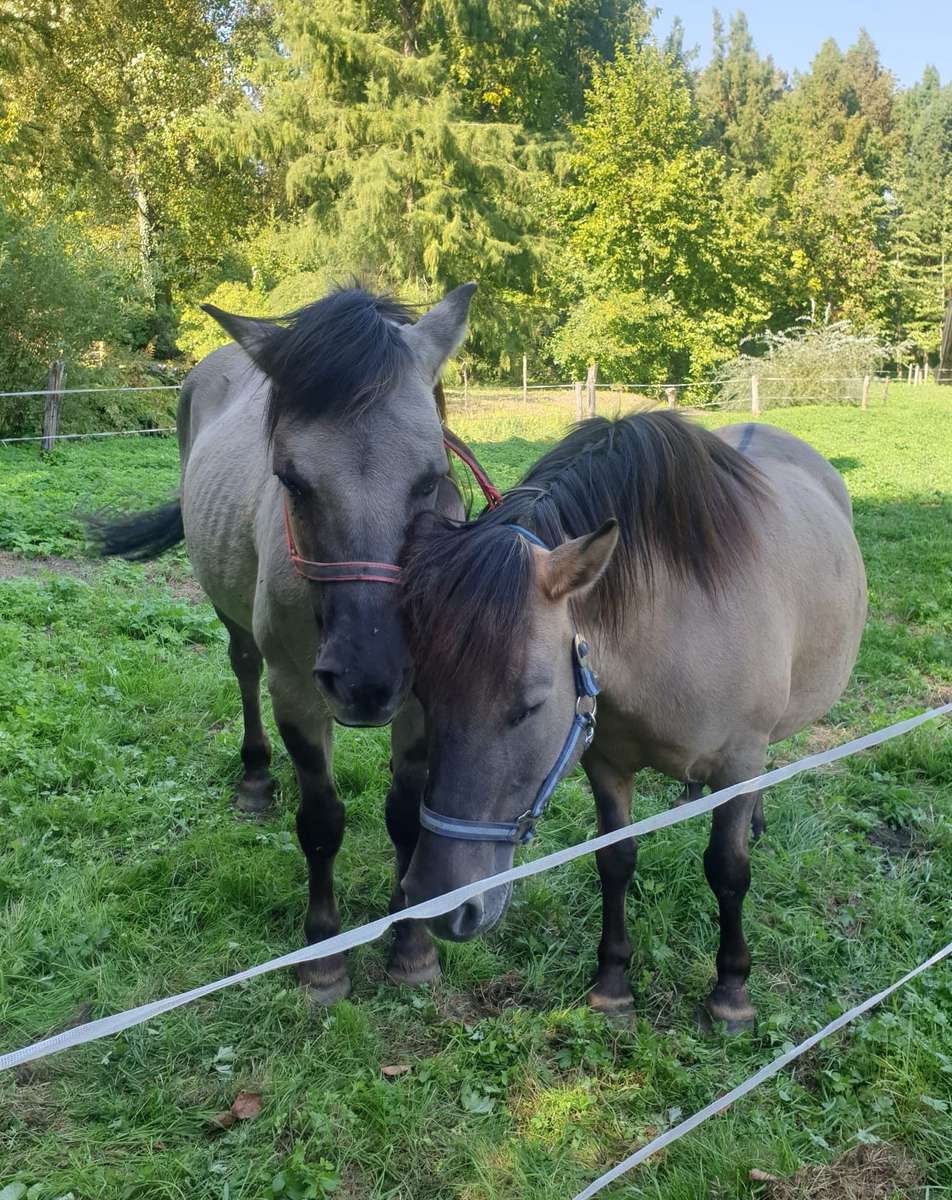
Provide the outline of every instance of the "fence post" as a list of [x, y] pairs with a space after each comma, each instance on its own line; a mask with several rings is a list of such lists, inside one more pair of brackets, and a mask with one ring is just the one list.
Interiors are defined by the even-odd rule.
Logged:
[[890, 380], [890, 378], [887, 374], [884, 378], [884, 384], [883, 389], [882, 400], [884, 404], [886, 403]]
[[927, 384], [929, 379], [929, 370], [928, 359], [923, 363], [922, 378], [921, 382], [924, 384]]
[[580, 422], [583, 418], [582, 381], [575, 381], [574, 385], [576, 409], [576, 419]]
[[870, 387], [870, 376], [866, 375], [863, 379], [862, 389], [861, 408], [865, 410], [868, 408], [869, 393]]
[[52, 450], [58, 430], [59, 414], [66, 369], [64, 360], [58, 359], [49, 365], [46, 387], [48, 393], [45, 397], [41, 451], [46, 452]]
[[908, 370], [907, 385], [911, 385], [913, 382], [913, 364], [909, 364]]
[[524, 403], [527, 403], [528, 397], [528, 385], [527, 362], [527, 355], [524, 353], [522, 357], [522, 370], [523, 392], [523, 399]]
[[597, 362], [588, 366], [587, 379], [588, 418], [593, 418], [596, 414], [596, 398]]
[[755, 374], [750, 377], [751, 403], [751, 411], [752, 415], [760, 415], [759, 385], [759, 376]]
[[669, 409], [674, 409], [676, 406], [676, 389], [672, 386], [668, 386], [664, 388], [667, 401], [667, 405]]

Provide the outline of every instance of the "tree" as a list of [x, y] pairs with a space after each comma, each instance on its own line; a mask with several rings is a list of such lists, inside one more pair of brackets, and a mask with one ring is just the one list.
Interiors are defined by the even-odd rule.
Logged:
[[757, 217], [742, 200], [733, 208], [725, 203], [725, 179], [720, 156], [702, 143], [702, 129], [683, 63], [649, 39], [620, 52], [615, 62], [598, 69], [588, 99], [586, 121], [577, 129], [572, 179], [561, 206], [564, 237], [567, 244], [565, 300], [572, 301], [572, 280], [584, 280], [572, 314], [553, 340], [555, 358], [577, 371], [594, 356], [613, 378], [660, 380], [697, 376], [736, 350], [739, 339], [769, 314], [762, 293], [762, 270], [755, 241]]
[[85, 5], [57, 4], [51, 17], [18, 56], [17, 71], [3, 78], [8, 159], [14, 166], [5, 179], [8, 198], [33, 188], [49, 212], [84, 210], [92, 226], [110, 230], [113, 251], [131, 243], [136, 246], [141, 291], [153, 311], [157, 353], [173, 351], [172, 288], [186, 286], [222, 256], [222, 246], [246, 223], [255, 181], [252, 173], [221, 169], [203, 142], [200, 113], [210, 104], [226, 107], [236, 99], [237, 87], [227, 79], [224, 40], [218, 34], [228, 24], [229, 8], [208, 10], [202, 0], [93, 0]]
[[770, 57], [762, 58], [755, 48], [745, 14], [738, 12], [732, 19], [729, 34], [725, 37], [721, 15], [715, 9], [712, 59], [698, 77], [697, 90], [699, 114], [706, 128], [706, 139], [723, 153], [730, 171], [738, 171], [749, 177], [764, 169], [770, 163], [768, 124], [771, 109], [784, 93], [786, 82], [784, 74], [775, 65]]
[[[501, 0], [486, 4], [460, 0], [282, 0], [275, 7], [275, 32], [251, 76], [251, 98], [235, 121], [219, 123], [220, 145], [257, 165], [278, 204], [279, 228], [259, 244], [258, 267], [273, 280], [290, 267], [334, 279], [354, 273], [422, 302], [470, 278], [479, 280], [473, 349], [496, 370], [505, 371], [526, 345], [538, 340], [546, 315], [539, 303], [528, 299], [542, 273], [547, 241], [537, 202], [563, 120], [572, 113], [579, 79], [593, 53], [584, 40], [607, 45], [626, 5], [594, 0], [538, 0], [530, 5]], [[575, 80], [564, 78], [570, 64]]]
[[897, 104], [897, 122], [904, 138], [892, 164], [894, 211], [893, 257], [894, 333], [897, 339], [910, 338], [919, 350], [937, 354], [944, 312], [952, 287], [952, 85], [942, 86], [935, 68], [928, 68], [919, 83], [901, 95]]
[[780, 282], [773, 310], [781, 328], [811, 310], [846, 317], [860, 324], [884, 325], [889, 305], [886, 275], [890, 233], [886, 167], [896, 136], [891, 113], [895, 81], [879, 64], [878, 54], [866, 34], [845, 56], [833, 41], [824, 43], [807, 73], [796, 78], [795, 86], [772, 107], [768, 124], [769, 162], [763, 184], [769, 191], [776, 219]]

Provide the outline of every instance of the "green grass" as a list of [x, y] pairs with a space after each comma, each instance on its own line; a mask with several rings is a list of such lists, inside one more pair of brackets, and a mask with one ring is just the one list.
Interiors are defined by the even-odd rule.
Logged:
[[[710, 979], [716, 942], [715, 908], [701, 871], [705, 824], [692, 821], [645, 840], [630, 906], [638, 1017], [615, 1025], [583, 1005], [600, 926], [595, 864], [586, 859], [521, 885], [502, 929], [485, 942], [443, 947], [444, 981], [433, 990], [397, 990], [384, 983], [382, 943], [353, 954], [354, 999], [316, 1012], [284, 972], [211, 997], [136, 1029], [0, 1077], [0, 1188], [21, 1183], [35, 1199], [222, 1200], [300, 1197], [563, 1200], [655, 1132], [700, 1107], [850, 1004], [879, 989], [952, 937], [952, 750], [947, 727], [930, 726], [870, 753], [800, 778], [767, 794], [770, 835], [755, 851], [746, 926], [756, 961], [751, 989], [761, 1016], [757, 1033], [733, 1040], [700, 1036], [693, 1012]], [[7, 1050], [64, 1026], [196, 985], [299, 945], [306, 871], [293, 834], [294, 788], [286, 755], [276, 756], [283, 795], [276, 817], [260, 824], [237, 819], [228, 803], [237, 773], [241, 710], [214, 614], [136, 567], [109, 564], [82, 577], [9, 578], [0, 587], [0, 1045]], [[874, 1138], [903, 1144], [928, 1184], [952, 1190], [952, 969], [944, 964], [605, 1194], [678, 1200], [757, 1195], [750, 1167], [781, 1175]], [[845, 472], [871, 582], [871, 617], [855, 679], [824, 725], [774, 750], [776, 761], [881, 725], [952, 695], [952, 395], [933, 388], [893, 388], [885, 408], [784, 410], [769, 419], [806, 437]], [[74, 508], [156, 503], [175, 487], [178, 463], [171, 440], [117, 441], [65, 447], [43, 462], [34, 448], [0, 450], [0, 547], [29, 555], [81, 553]], [[337, 879], [345, 926], [379, 915], [386, 906], [392, 860], [381, 817], [389, 748], [381, 731], [338, 731], [336, 773], [349, 821]], [[451, 419], [501, 485], [511, 484], [563, 425], [564, 414], [518, 403], [503, 412], [455, 412]], [[543, 854], [593, 832], [592, 802], [578, 776], [563, 784], [532, 853]], [[261, 1118], [215, 1133], [207, 1123], [244, 1089], [263, 1093]], [[666, 807], [677, 786], [651, 774], [639, 781], [636, 813]], [[189, 567], [174, 555], [165, 571], [172, 585]], [[384, 1064], [411, 1067], [392, 1082], [380, 1075]]]

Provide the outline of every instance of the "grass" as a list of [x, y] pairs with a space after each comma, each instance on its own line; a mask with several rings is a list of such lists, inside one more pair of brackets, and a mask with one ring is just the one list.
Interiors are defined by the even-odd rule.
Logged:
[[[630, 907], [638, 1017], [617, 1025], [588, 1011], [583, 1002], [600, 926], [595, 864], [586, 859], [521, 886], [503, 928], [485, 942], [443, 947], [444, 981], [432, 990], [398, 990], [384, 983], [382, 943], [353, 954], [354, 999], [314, 1012], [290, 976], [279, 973], [222, 993], [123, 1034], [0, 1076], [0, 1197], [87, 1200], [265, 1200], [301, 1197], [564, 1200], [642, 1141], [709, 1101], [850, 1004], [881, 988], [952, 937], [952, 752], [947, 727], [928, 726], [910, 736], [773, 790], [766, 800], [771, 833], [755, 851], [746, 926], [755, 957], [752, 993], [761, 1017], [756, 1033], [735, 1040], [701, 1037], [693, 1012], [711, 977], [717, 930], [700, 862], [707, 831], [692, 821], [644, 841]], [[237, 819], [228, 803], [238, 769], [240, 711], [220, 629], [209, 607], [180, 596], [187, 561], [173, 555], [160, 578], [128, 565], [5, 580], [0, 599], [0, 1048], [11, 1048], [65, 1026], [196, 985], [299, 945], [306, 870], [292, 831], [295, 790], [286, 756], [276, 758], [283, 796], [276, 816], [260, 824]], [[677, 1200], [760, 1195], [751, 1167], [779, 1176], [874, 1140], [901, 1144], [931, 1188], [952, 1190], [952, 970], [945, 964], [604, 1194]], [[784, 410], [768, 418], [809, 440], [838, 464], [851, 488], [872, 591], [870, 624], [851, 687], [824, 724], [773, 750], [777, 762], [874, 727], [952, 696], [952, 396], [935, 388], [893, 388], [885, 408]], [[74, 508], [155, 503], [175, 487], [178, 463], [169, 439], [68, 445], [42, 462], [34, 448], [0, 451], [0, 548], [26, 555], [80, 555]], [[385, 910], [392, 862], [381, 816], [389, 753], [384, 732], [338, 730], [336, 773], [349, 821], [337, 878], [345, 927]], [[501, 485], [510, 485], [564, 424], [565, 411], [517, 403], [506, 411], [454, 411], [452, 421]], [[532, 854], [576, 842], [593, 831], [592, 803], [578, 776], [564, 782]], [[208, 1123], [244, 1090], [262, 1093], [262, 1116], [219, 1132]], [[639, 781], [636, 813], [667, 806], [677, 786], [650, 774]], [[380, 1070], [386, 1064], [411, 1068], [390, 1080]]]

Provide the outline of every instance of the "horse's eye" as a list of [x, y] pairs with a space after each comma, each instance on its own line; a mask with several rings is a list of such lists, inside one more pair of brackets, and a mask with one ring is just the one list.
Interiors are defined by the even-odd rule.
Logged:
[[513, 727], [519, 726], [538, 711], [542, 706], [542, 702], [526, 707], [520, 710], [510, 718], [510, 725]]
[[433, 495], [437, 488], [439, 483], [439, 479], [435, 477], [422, 482], [415, 487], [415, 492], [418, 497], [423, 498], [429, 497]]
[[275, 472], [279, 481], [289, 494], [294, 498], [300, 498], [304, 496], [306, 490], [302, 484], [296, 479], [280, 472]]

